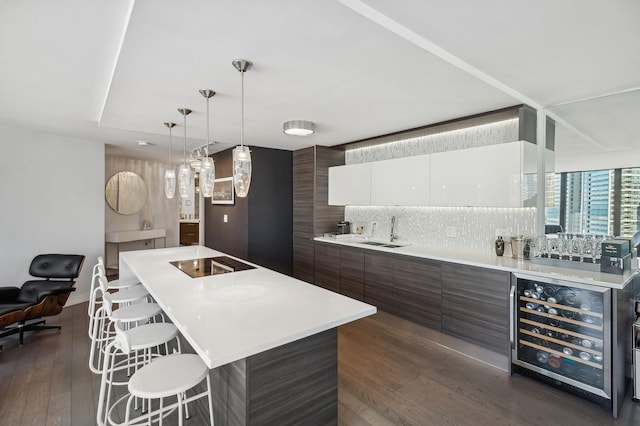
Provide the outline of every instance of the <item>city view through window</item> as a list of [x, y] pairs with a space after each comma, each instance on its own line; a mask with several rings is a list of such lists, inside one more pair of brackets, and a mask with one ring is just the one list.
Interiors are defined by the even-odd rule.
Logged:
[[559, 173], [547, 178], [546, 219], [546, 225], [560, 225], [565, 233], [623, 236], [633, 236], [640, 228], [640, 168], [620, 169]]

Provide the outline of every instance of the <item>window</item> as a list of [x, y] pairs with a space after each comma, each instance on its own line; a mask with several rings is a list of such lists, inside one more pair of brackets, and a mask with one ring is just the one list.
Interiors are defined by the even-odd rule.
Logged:
[[640, 229], [640, 168], [602, 170], [563, 173], [547, 176], [547, 205], [545, 214], [547, 225], [561, 225], [564, 231], [568, 233], [606, 235], [618, 235], [631, 236]]

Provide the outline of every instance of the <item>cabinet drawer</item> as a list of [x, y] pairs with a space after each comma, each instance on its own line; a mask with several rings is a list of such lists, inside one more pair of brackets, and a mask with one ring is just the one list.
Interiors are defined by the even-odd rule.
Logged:
[[180, 244], [199, 244], [199, 223], [180, 223]]

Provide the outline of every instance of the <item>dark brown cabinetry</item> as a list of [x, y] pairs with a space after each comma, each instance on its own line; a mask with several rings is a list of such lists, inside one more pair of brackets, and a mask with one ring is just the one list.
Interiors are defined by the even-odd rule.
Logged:
[[340, 248], [329, 244], [315, 243], [315, 285], [319, 286], [332, 291], [339, 293], [341, 288], [340, 281]]
[[315, 242], [315, 284], [322, 287], [376, 306], [378, 310], [384, 311], [408, 320], [477, 344], [503, 354], [509, 353], [509, 292], [510, 274], [505, 272], [371, 250], [342, 246], [336, 244]]
[[180, 245], [186, 245], [199, 244], [199, 223], [181, 222], [180, 225]]
[[442, 331], [496, 351], [500, 353], [509, 353], [509, 292], [510, 274], [506, 272], [449, 263], [442, 263]]
[[365, 269], [364, 273], [365, 281], [365, 302], [374, 305], [380, 310], [395, 314], [396, 310], [394, 301], [393, 286], [393, 258], [389, 255], [381, 253], [371, 252], [365, 252]]
[[397, 308], [396, 315], [417, 323], [437, 330], [441, 330], [442, 301], [441, 296], [442, 285], [441, 278], [441, 268], [439, 263], [422, 259], [402, 258], [398, 256], [393, 260], [394, 283], [394, 303]]
[[364, 262], [364, 249], [340, 247], [340, 292], [344, 295], [361, 301], [365, 301]]
[[344, 151], [325, 147], [314, 146], [293, 152], [293, 276], [310, 283], [314, 283], [315, 261], [313, 238], [327, 232], [335, 231], [337, 223], [344, 218], [344, 206], [328, 206], [328, 166], [344, 165]]

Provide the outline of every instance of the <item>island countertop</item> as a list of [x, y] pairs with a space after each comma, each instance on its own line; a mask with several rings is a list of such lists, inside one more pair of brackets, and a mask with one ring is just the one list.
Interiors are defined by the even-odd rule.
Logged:
[[624, 289], [639, 271], [626, 271], [624, 275], [620, 275], [562, 267], [538, 264], [534, 263], [529, 260], [515, 259], [509, 256], [498, 257], [494, 254], [456, 251], [434, 248], [420, 244], [396, 242], [401, 247], [389, 248], [364, 244], [368, 240], [355, 235], [342, 238], [316, 237], [316, 241], [395, 254], [422, 258], [510, 272], [533, 275], [544, 278], [570, 281], [590, 285], [595, 285], [615, 289]]
[[138, 278], [210, 369], [215, 368], [376, 313], [375, 307], [242, 260], [256, 269], [198, 278], [192, 278], [169, 262], [175, 261], [228, 255], [201, 245], [127, 252], [120, 253], [120, 279]]

